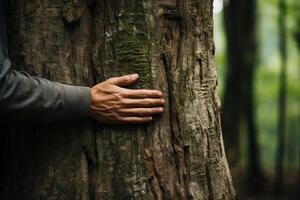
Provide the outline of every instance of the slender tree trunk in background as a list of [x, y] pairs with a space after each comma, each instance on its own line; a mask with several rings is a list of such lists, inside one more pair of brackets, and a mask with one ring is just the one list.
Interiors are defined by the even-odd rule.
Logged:
[[[295, 35], [297, 43], [298, 51], [298, 55], [300, 55], [300, 34], [300, 30], [298, 30]], [[299, 154], [299, 174], [298, 172], [299, 185], [300, 187], [300, 152]], [[298, 19], [298, 28], [300, 25], [300, 14], [297, 16], [299, 16]], [[299, 66], [300, 68], [300, 56], [298, 58]], [[300, 147], [300, 132], [299, 134], [299, 149]], [[300, 123], [300, 113], [299, 115], [299, 125]], [[299, 106], [299, 111], [300, 109], [300, 104]], [[299, 76], [300, 78], [300, 73]], [[300, 98], [299, 101], [300, 103]], [[300, 194], [300, 189], [299, 192]], [[300, 9], [300, 6], [299, 7]]]
[[279, 0], [279, 19], [278, 23], [279, 31], [279, 48], [281, 59], [281, 69], [279, 83], [280, 83], [279, 90], [278, 109], [279, 107], [278, 120], [278, 138], [276, 159], [275, 180], [275, 195], [277, 196], [281, 193], [284, 169], [284, 160], [285, 138], [285, 133], [286, 121], [285, 123], [286, 115], [286, 98], [287, 90], [286, 92], [287, 82], [287, 58], [286, 39], [287, 35], [286, 34], [286, 4], [285, 0]]
[[158, 117], [150, 125], [111, 126], [88, 122], [46, 124], [48, 123], [27, 123], [13, 122], [6, 134], [6, 145], [1, 148], [6, 154], [5, 158], [10, 158], [0, 177], [8, 177], [0, 199], [98, 199], [213, 199], [234, 199], [234, 190], [223, 147], [219, 113], [219, 102], [216, 92], [217, 81], [214, 60], [212, 1], [176, 0], [161, 1], [147, 0], [124, 1], [110, 0], [87, 1], [59, 0], [11, 0], [9, 10], [10, 30], [9, 37], [13, 64], [33, 74], [64, 83], [90, 86], [111, 77], [132, 73], [140, 73], [141, 79], [135, 88], [155, 88], [163, 91], [167, 100], [164, 114]]
[[255, 191], [261, 188], [257, 185], [261, 180], [261, 172], [259, 154], [259, 148], [257, 142], [257, 134], [255, 118], [256, 115], [254, 103], [254, 76], [256, 61], [256, 0], [231, 0], [224, 10], [225, 18], [225, 27], [227, 38], [228, 66], [222, 117], [223, 121], [223, 129], [226, 149], [228, 154], [229, 162], [233, 167], [238, 164], [239, 159], [240, 147], [239, 143], [240, 139], [240, 129], [243, 118], [245, 121], [248, 137], [248, 172], [250, 189]]
[[[300, 28], [299, 30], [300, 24], [300, 16], [299, 12], [296, 12], [296, 17], [297, 23], [296, 27], [299, 27], [295, 29], [294, 37], [297, 45], [298, 51], [298, 65], [299, 69], [300, 69]], [[298, 160], [299, 164], [298, 165], [298, 183], [300, 189], [300, 154], [299, 152]], [[299, 1], [295, 1], [295, 7], [296, 11], [300, 9], [300, 5]], [[299, 134], [299, 139], [298, 148], [300, 148], [300, 131]], [[300, 123], [300, 114], [299, 114], [298, 121], [299, 121], [298, 126]], [[300, 98], [299, 100], [299, 113], [300, 113]], [[299, 195], [300, 195], [300, 190], [298, 191]], [[300, 75], [299, 73], [299, 77], [300, 77]]]
[[227, 56], [228, 60], [227, 67], [227, 73], [225, 85], [225, 89], [222, 110], [222, 121], [225, 147], [229, 163], [231, 167], [235, 166], [238, 164], [240, 153], [240, 147], [239, 143], [240, 139], [240, 127], [242, 112], [242, 105], [240, 99], [242, 96], [241, 76], [242, 72], [242, 65], [240, 65], [241, 57], [234, 54], [240, 51], [239, 43], [234, 42], [237, 38], [237, 34], [241, 33], [235, 29], [241, 28], [235, 25], [239, 23], [236, 21], [231, 21], [239, 19], [239, 15], [238, 2], [230, 1], [230, 4], [225, 6], [224, 12], [224, 16], [225, 30], [227, 42]]

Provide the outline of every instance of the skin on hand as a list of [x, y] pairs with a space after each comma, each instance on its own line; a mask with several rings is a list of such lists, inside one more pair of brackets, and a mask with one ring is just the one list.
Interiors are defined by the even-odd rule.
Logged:
[[136, 90], [124, 88], [137, 82], [139, 77], [140, 76], [137, 74], [126, 75], [126, 76], [111, 78], [91, 88], [91, 105], [89, 113], [90, 117], [102, 123], [115, 124], [143, 123], [152, 121], [152, 116], [163, 112], [163, 108], [164, 104], [163, 94], [159, 91], [155, 90], [137, 89]]

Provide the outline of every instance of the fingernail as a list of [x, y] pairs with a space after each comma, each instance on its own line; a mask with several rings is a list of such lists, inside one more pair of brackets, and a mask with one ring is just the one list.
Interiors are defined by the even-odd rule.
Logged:
[[139, 77], [140, 76], [136, 73], [137, 74], [132, 74], [132, 77], [135, 79]]
[[165, 100], [163, 99], [162, 98], [161, 103], [165, 103]]
[[150, 117], [149, 116], [148, 120], [152, 120], [154, 118]]
[[163, 112], [163, 108], [159, 108], [159, 111], [162, 112]]
[[161, 96], [163, 95], [162, 92], [158, 91], [158, 95]]

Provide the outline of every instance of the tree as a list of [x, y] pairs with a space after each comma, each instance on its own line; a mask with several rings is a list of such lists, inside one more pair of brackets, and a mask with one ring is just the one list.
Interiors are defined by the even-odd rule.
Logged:
[[241, 127], [244, 121], [246, 126], [248, 147], [248, 172], [249, 186], [254, 190], [261, 189], [257, 184], [261, 182], [262, 176], [259, 155], [259, 148], [257, 142], [257, 128], [255, 120], [256, 112], [255, 113], [254, 82], [254, 75], [257, 55], [256, 34], [256, 0], [233, 0], [224, 8], [224, 22], [226, 33], [227, 44], [228, 66], [224, 98], [224, 103], [222, 117], [225, 144], [230, 164], [234, 167], [238, 165], [240, 154], [240, 139]]
[[2, 159], [7, 159], [1, 177], [6, 177], [1, 199], [234, 199], [234, 190], [223, 147], [219, 114], [219, 102], [216, 92], [217, 81], [214, 60], [212, 1], [173, 0], [167, 1], [139, 0], [134, 1], [112, 0], [87, 1], [83, 0], [30, 1], [10, 0], [9, 38], [13, 64], [35, 75], [70, 84], [91, 85], [111, 77], [131, 73], [139, 73], [141, 78], [136, 88], [154, 88], [162, 90], [167, 100], [166, 112], [147, 125], [136, 125], [118, 126], [99, 124], [90, 121], [74, 123], [24, 123], [13, 121], [5, 135], [5, 145], [2, 150], [6, 152]]
[[278, 127], [277, 131], [278, 133], [277, 140], [278, 140], [276, 156], [275, 175], [275, 188], [274, 186], [275, 195], [277, 196], [281, 193], [282, 189], [283, 176], [284, 172], [284, 155], [286, 127], [286, 111], [287, 89], [287, 53], [286, 40], [287, 36], [286, 29], [286, 15], [287, 9], [285, 0], [280, 0], [278, 4], [279, 14], [278, 22], [279, 34], [279, 48], [281, 60], [281, 67], [279, 81], [279, 86], [278, 109], [279, 110], [278, 117]]
[[[298, 29], [296, 28], [294, 32], [294, 38], [296, 42], [297, 45], [298, 55], [300, 55], [300, 31], [298, 27]], [[298, 157], [299, 164], [298, 167], [299, 165], [298, 174], [298, 188], [300, 188], [300, 154]], [[296, 23], [297, 26], [300, 26], [300, 15], [297, 11], [296, 17], [295, 15], [296, 19], [297, 22]], [[300, 3], [295, 1], [295, 10], [296, 10], [300, 9]], [[300, 146], [300, 137], [298, 141], [298, 145]], [[298, 121], [300, 122], [300, 114], [298, 117]], [[299, 67], [300, 65], [300, 60], [298, 56]], [[300, 194], [300, 192], [297, 193]]]
[[[297, 28], [294, 32], [294, 38], [296, 42], [297, 46], [298, 53], [300, 56], [300, 30], [298, 29]], [[295, 15], [296, 19], [296, 24], [299, 28], [300, 24], [300, 15], [297, 11], [296, 17]], [[295, 1], [295, 10], [296, 10], [300, 9], [300, 3]], [[300, 170], [299, 168], [298, 177], [299, 187], [300, 189]], [[300, 60], [298, 57], [299, 67], [300, 65]], [[298, 120], [300, 123], [300, 116], [299, 114], [299, 120]], [[299, 147], [300, 145], [300, 137], [299, 139]], [[299, 156], [299, 161], [300, 161], [300, 154]], [[299, 162], [299, 166], [300, 166], [300, 162]], [[300, 103], [300, 100], [299, 101]]]

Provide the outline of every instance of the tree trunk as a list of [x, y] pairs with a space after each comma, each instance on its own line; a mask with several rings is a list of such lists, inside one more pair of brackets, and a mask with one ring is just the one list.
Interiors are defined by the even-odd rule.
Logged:
[[261, 189], [258, 185], [262, 178], [259, 155], [259, 149], [257, 139], [257, 126], [255, 121], [256, 117], [254, 91], [254, 78], [256, 62], [256, 0], [232, 0], [225, 8], [224, 12], [225, 28], [227, 37], [228, 67], [224, 99], [224, 103], [222, 116], [225, 144], [230, 164], [233, 167], [237, 166], [240, 158], [240, 130], [243, 119], [245, 121], [248, 139], [248, 169], [249, 189], [255, 190], [251, 192], [259, 192], [256, 190]]
[[3, 150], [9, 159], [4, 172], [7, 176], [2, 199], [168, 199], [234, 199], [234, 190], [223, 147], [219, 114], [219, 102], [216, 92], [217, 81], [214, 60], [212, 1], [178, 0], [157, 1], [151, 0], [76, 0], [24, 0], [10, 0], [9, 35], [12, 60], [16, 68], [25, 70], [35, 75], [63, 83], [90, 86], [111, 77], [132, 73], [139, 73], [141, 78], [135, 88], [153, 88], [162, 90], [167, 100], [165, 112], [148, 125], [132, 125], [122, 126], [101, 124], [89, 121], [74, 123], [29, 123], [13, 122], [6, 134], [6, 144]]
[[[300, 55], [300, 30], [299, 28], [295, 30], [294, 37], [295, 40], [297, 45], [298, 55]], [[299, 190], [300, 188], [300, 154], [298, 154], [298, 163], [299, 161], [298, 168], [298, 180]], [[300, 15], [298, 12], [295, 17], [296, 17], [297, 23], [297, 27], [300, 27]], [[300, 9], [300, 3], [295, 1], [295, 10]], [[300, 56], [298, 56], [298, 65], [300, 68]], [[298, 124], [300, 124], [300, 113], [298, 116]], [[300, 149], [300, 138], [299, 136], [298, 142], [298, 146]], [[298, 103], [298, 107], [300, 110], [300, 97]], [[298, 193], [300, 196], [300, 189]], [[299, 75], [300, 78], [300, 73]], [[298, 71], [300, 72], [300, 70]], [[299, 133], [300, 135], [300, 132]]]
[[284, 154], [285, 144], [286, 114], [287, 84], [287, 60], [286, 37], [287, 37], [286, 30], [286, 11], [287, 13], [286, 3], [284, 0], [280, 0], [278, 5], [279, 13], [278, 23], [279, 33], [279, 48], [281, 60], [281, 68], [279, 80], [279, 86], [278, 109], [278, 120], [277, 141], [278, 139], [277, 146], [276, 158], [275, 171], [275, 189], [274, 187], [275, 196], [277, 196], [281, 193], [282, 189], [284, 169]]

